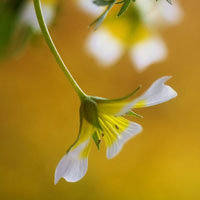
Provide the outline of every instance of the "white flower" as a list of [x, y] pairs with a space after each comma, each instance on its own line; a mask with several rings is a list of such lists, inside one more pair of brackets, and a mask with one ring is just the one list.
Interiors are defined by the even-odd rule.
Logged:
[[152, 64], [163, 60], [167, 57], [167, 49], [163, 40], [159, 36], [155, 37], [151, 36], [153, 37], [147, 38], [147, 39], [133, 45], [130, 49], [130, 54], [132, 62], [135, 64], [136, 69], [140, 72], [142, 71]]
[[174, 25], [178, 24], [181, 20], [183, 16], [182, 10], [181, 9], [177, 0], [172, 2], [174, 3], [172, 5], [167, 2], [166, 0], [156, 1], [142, 0], [138, 0], [137, 2], [136, 0], [136, 5], [141, 12], [144, 20], [146, 24], [150, 27], [156, 28], [162, 26], [160, 27], [164, 27], [170, 25]]
[[80, 9], [94, 16], [98, 16], [99, 15], [103, 12], [103, 8], [95, 5], [93, 2], [93, 0], [77, 0], [75, 1]]
[[[23, 7], [20, 15], [19, 22], [22, 25], [28, 26], [36, 33], [42, 32], [40, 30], [40, 29], [35, 12], [33, 1], [31, 1], [30, 0], [26, 2]], [[42, 8], [44, 16], [46, 23], [48, 26], [51, 25], [56, 15], [56, 3], [53, 1], [45, 1], [43, 0], [42, 3]]]
[[[99, 64], [103, 66], [104, 67], [108, 67], [115, 64], [121, 57], [127, 48], [125, 44], [120, 40], [116, 37], [110, 33], [109, 29], [103, 28], [99, 29], [101, 30], [96, 31], [91, 34], [86, 42], [86, 48], [89, 53], [94, 57], [95, 57]], [[135, 65], [136, 69], [140, 72], [141, 72], [153, 63], [155, 63], [161, 61], [165, 59], [167, 55], [167, 49], [163, 40], [161, 37], [155, 35], [142, 40], [129, 47], [129, 52], [131, 60]]]
[[86, 43], [87, 46], [86, 47], [88, 52], [96, 58], [99, 63], [103, 66], [109, 66], [115, 63], [122, 55], [124, 51], [124, 46], [122, 42], [121, 42], [108, 31], [110, 30], [106, 29], [103, 28], [91, 34]]
[[123, 116], [129, 115], [136, 116], [137, 114], [131, 110], [134, 109], [156, 105], [170, 100], [176, 97], [177, 95], [176, 91], [169, 86], [164, 83], [171, 77], [165, 76], [155, 81], [151, 86], [144, 94], [137, 98], [132, 100], [127, 100], [134, 95], [137, 89], [129, 95], [125, 97], [118, 99], [108, 99], [97, 97], [89, 96], [82, 100], [80, 111], [80, 128], [78, 137], [76, 141], [71, 146], [66, 153], [57, 166], [55, 173], [55, 184], [63, 177], [66, 181], [71, 182], [75, 182], [80, 180], [86, 174], [88, 166], [88, 158], [91, 147], [92, 141], [93, 139], [99, 150], [102, 138], [106, 145], [106, 155], [108, 159], [115, 157], [122, 149], [126, 142], [138, 134], [142, 131], [142, 126], [134, 122], [128, 120]]
[[[138, 71], [141, 72], [152, 64], [158, 62], [163, 61], [167, 56], [167, 48], [162, 38], [159, 33], [159, 29], [167, 26], [176, 24], [181, 21], [182, 16], [182, 12], [179, 5], [177, 1], [174, 1], [172, 5], [165, 1], [141, 0], [137, 0], [133, 5], [133, 6], [128, 9], [124, 15], [119, 18], [112, 19], [105, 20], [105, 21], [97, 31], [91, 33], [88, 38], [86, 42], [86, 48], [89, 53], [96, 59], [101, 66], [108, 67], [116, 63], [121, 57], [126, 50], [130, 53], [131, 60]], [[92, 2], [92, 0], [78, 0], [85, 4], [95, 6]], [[99, 8], [97, 5], [96, 7], [99, 12]], [[88, 10], [85, 8], [88, 6], [85, 6], [84, 10]], [[129, 40], [128, 42], [127, 37]]]

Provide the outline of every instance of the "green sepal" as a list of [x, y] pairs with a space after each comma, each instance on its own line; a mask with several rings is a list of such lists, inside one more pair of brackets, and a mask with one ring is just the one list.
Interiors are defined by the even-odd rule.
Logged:
[[112, 1], [100, 0], [95, 0], [92, 2], [98, 6], [106, 6], [110, 4], [111, 2]]
[[108, 99], [100, 97], [96, 97], [96, 96], [92, 97], [90, 97], [96, 101], [96, 102], [101, 103], [113, 103], [123, 101], [128, 99], [137, 93], [142, 86], [140, 84], [134, 91], [127, 95], [123, 97], [114, 99]]
[[90, 98], [87, 98], [83, 100], [81, 104], [81, 108], [80, 109], [83, 114], [84, 118], [91, 124], [99, 129], [101, 129], [101, 127], [99, 123], [98, 117], [98, 113], [97, 104], [95, 101]]
[[124, 15], [124, 13], [128, 8], [131, 4], [132, 2], [132, 0], [125, 0], [122, 6], [121, 7], [121, 8], [118, 14], [117, 15], [118, 17], [122, 15], [123, 13]]
[[82, 127], [83, 121], [83, 112], [81, 108], [80, 111], [80, 121], [79, 132], [77, 137], [73, 144], [71, 145], [70, 146], [67, 150], [66, 153], [67, 154], [71, 149], [78, 141], [80, 137]]
[[128, 116], [133, 116], [138, 118], [142, 118], [144, 117], [132, 111], [130, 111], [125, 114]]
[[93, 139], [96, 145], [98, 150], [100, 150], [100, 145], [101, 141], [98, 136], [96, 132], [95, 130], [95, 132], [92, 136]]

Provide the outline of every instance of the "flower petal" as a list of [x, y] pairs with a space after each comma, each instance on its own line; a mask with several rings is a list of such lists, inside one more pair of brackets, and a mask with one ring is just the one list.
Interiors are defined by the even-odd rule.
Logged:
[[[160, 1], [158, 7], [160, 16], [162, 17], [163, 21], [159, 23], [163, 23], [165, 20], [165, 23], [172, 24], [174, 24], [175, 25], [179, 23], [183, 17], [183, 13], [181, 8], [177, 0], [173, 2], [173, 5], [171, 5], [166, 1]], [[154, 17], [159, 17], [158, 15], [154, 15]]]
[[86, 44], [88, 45], [86, 47], [88, 52], [95, 57], [100, 64], [105, 67], [113, 64], [120, 58], [123, 52], [123, 46], [118, 39], [114, 37], [110, 32], [105, 29], [102, 29], [92, 33], [89, 37]]
[[117, 114], [118, 116], [123, 115], [133, 108], [138, 108], [151, 106], [159, 104], [170, 100], [176, 97], [177, 95], [176, 91], [174, 89], [167, 85], [165, 85], [165, 82], [171, 78], [170, 76], [165, 76], [155, 81], [147, 91], [142, 95], [131, 102], [126, 104], [121, 111]]
[[130, 124], [124, 132], [123, 131], [117, 141], [116, 141], [111, 145], [113, 146], [108, 147], [107, 150], [107, 158], [110, 159], [114, 157], [120, 152], [123, 147], [124, 144], [130, 139], [134, 136], [141, 132], [142, 131], [142, 127], [138, 124], [133, 122], [130, 122]]
[[153, 63], [161, 61], [165, 59], [167, 55], [167, 49], [162, 39], [158, 37], [153, 37], [149, 38], [140, 42], [141, 43], [136, 44], [131, 48], [130, 52], [131, 58], [133, 63], [135, 63], [136, 69], [140, 72], [141, 72]]
[[98, 6], [93, 3], [93, 0], [77, 0], [79, 1], [75, 1], [82, 10], [94, 16], [98, 16], [102, 13], [104, 9], [103, 8]]
[[117, 103], [113, 102], [108, 103], [106, 102], [102, 102], [98, 104], [98, 109], [99, 113], [110, 115], [118, 115], [118, 113], [120, 113], [127, 104], [127, 101], [122, 101], [118, 102], [115, 102]]
[[176, 24], [179, 23], [182, 18], [183, 14], [181, 9], [178, 3], [178, 1], [174, 1], [172, 6], [166, 1], [158, 1], [160, 2], [145, 0], [139, 0], [141, 1], [137, 1], [136, 4], [137, 7], [140, 11], [142, 15], [143, 19], [148, 26], [152, 28], [152, 27], [156, 28], [172, 24]]
[[122, 100], [123, 101], [112, 102], [112, 100], [107, 102], [103, 99], [101, 102], [101, 98], [98, 103], [98, 111], [103, 114], [111, 115], [120, 116], [124, 115], [134, 108], [138, 108], [151, 106], [165, 102], [171, 100], [171, 99], [176, 97], [177, 95], [176, 91], [169, 86], [165, 85], [164, 83], [172, 77], [169, 76], [165, 76], [155, 81], [147, 91], [141, 96], [132, 101]]
[[94, 127], [90, 124], [83, 118], [81, 124], [80, 134], [74, 144], [68, 150], [66, 155], [62, 158], [57, 166], [55, 173], [55, 184], [63, 177], [66, 181], [70, 182], [74, 182], [78, 181], [86, 174], [88, 166], [88, 156], [90, 151], [92, 138], [92, 135], [94, 131]]
[[87, 158], [84, 154], [85, 150], [88, 153], [91, 145], [91, 140], [87, 140], [87, 141], [78, 146], [74, 149], [69, 151], [60, 161], [56, 169], [55, 174], [55, 185], [59, 181], [62, 176], [66, 181], [70, 182], [74, 182], [78, 181], [86, 174], [88, 166], [88, 156]]
[[123, 107], [127, 104], [127, 99], [128, 99], [135, 95], [141, 87], [141, 85], [138, 87], [133, 91], [127, 95], [123, 97], [119, 98], [112, 99], [108, 99], [97, 97], [92, 97], [96, 102], [98, 105], [98, 112], [104, 114], [111, 115], [115, 115], [121, 111]]
[[103, 130], [104, 138], [107, 148], [107, 158], [110, 159], [116, 156], [121, 150], [126, 142], [134, 136], [141, 132], [142, 131], [142, 127], [138, 124], [130, 121], [122, 117], [117, 117], [105, 115], [101, 115], [100, 120], [101, 125]]

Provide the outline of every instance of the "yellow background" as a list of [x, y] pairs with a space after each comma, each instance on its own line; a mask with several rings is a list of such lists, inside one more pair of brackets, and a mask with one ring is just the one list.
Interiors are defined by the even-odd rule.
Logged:
[[164, 30], [163, 35], [169, 49], [169, 56], [167, 60], [161, 63], [153, 65], [142, 73], [137, 73], [133, 67], [127, 54], [113, 67], [106, 69], [101, 68], [84, 50], [85, 40], [90, 30], [87, 25], [94, 19], [81, 12], [72, 2], [63, 1], [59, 16], [55, 25], [51, 30], [52, 36], [65, 62], [80, 85], [88, 94], [106, 97], [119, 97], [127, 94], [141, 83], [143, 87], [140, 92], [144, 91], [154, 80], [164, 75], [172, 75], [173, 79], [168, 82], [179, 94], [177, 98], [167, 103], [153, 107], [138, 110], [139, 114], [143, 115], [144, 119], [132, 119], [143, 125], [144, 131], [126, 144], [121, 153], [112, 160], [106, 160], [104, 144], [99, 153], [93, 144], [93, 146], [89, 159], [89, 166], [87, 174], [79, 183], [67, 183], [63, 179], [55, 186], [53, 182], [55, 167], [69, 146], [75, 139], [78, 133], [79, 123], [79, 99], [57, 65], [42, 37], [27, 47], [26, 52], [22, 55], [0, 63], [0, 200], [77, 200], [81, 199], [94, 200], [133, 200], [200, 200], [200, 194], [200, 88], [199, 84], [200, 78], [200, 27], [199, 18], [200, 2], [196, 0], [191, 1], [181, 0], [184, 11], [184, 20], [180, 25]]

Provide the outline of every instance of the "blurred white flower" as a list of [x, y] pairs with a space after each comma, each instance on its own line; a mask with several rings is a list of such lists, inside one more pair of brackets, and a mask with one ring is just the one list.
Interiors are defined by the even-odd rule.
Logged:
[[117, 60], [122, 56], [124, 48], [123, 43], [120, 42], [117, 38], [113, 37], [110, 33], [108, 29], [101, 29], [91, 34], [86, 44], [87, 44], [87, 49], [90, 54], [95, 56], [97, 60], [102, 66], [106, 66], [114, 64], [116, 60]]
[[[137, 0], [126, 12], [124, 15], [117, 19], [116, 18], [108, 17], [108, 18], [97, 31], [91, 33], [88, 38], [86, 42], [86, 48], [89, 53], [99, 62], [101, 66], [108, 67], [116, 63], [121, 57], [126, 48], [129, 52], [132, 61], [137, 70], [141, 72], [152, 64], [164, 60], [167, 56], [167, 48], [162, 38], [159, 33], [159, 30], [170, 25], [174, 25], [180, 22], [183, 14], [177, 1], [171, 5], [167, 2], [163, 0], [159, 1], [147, 0]], [[91, 12], [87, 7], [92, 4], [93, 7], [95, 7], [91, 0], [79, 0], [83, 6], [85, 11]], [[97, 17], [101, 11], [102, 7], [95, 6], [98, 11], [96, 15]]]
[[75, 1], [80, 8], [82, 10], [86, 12], [92, 14], [90, 15], [96, 16], [100, 15], [103, 11], [104, 9], [102, 7], [96, 6], [93, 2], [93, 0], [78, 0], [76, 1]]
[[[22, 25], [29, 26], [35, 33], [39, 33], [40, 31], [40, 29], [35, 12], [34, 5], [33, 6], [33, 1], [29, 0], [24, 5], [21, 12], [20, 17], [19, 23]], [[42, 7], [44, 16], [46, 23], [48, 26], [52, 24], [55, 18], [56, 14], [56, 1], [52, 0], [43, 0], [42, 3]]]
[[136, 5], [140, 11], [142, 16], [143, 16], [143, 19], [148, 26], [155, 28], [161, 27], [165, 27], [169, 25], [174, 25], [178, 24], [181, 20], [183, 16], [183, 15], [182, 11], [177, 0], [175, 1], [173, 1], [173, 5], [169, 4], [167, 1], [163, 0], [158, 1], [144, 0], [138, 0], [137, 2], [136, 0]]
[[161, 61], [165, 59], [167, 55], [167, 50], [164, 41], [159, 37], [153, 37], [153, 36], [136, 44], [132, 46], [132, 47], [130, 50], [130, 54], [132, 62], [134, 63], [136, 68], [138, 71], [142, 71], [145, 69], [153, 63]]

